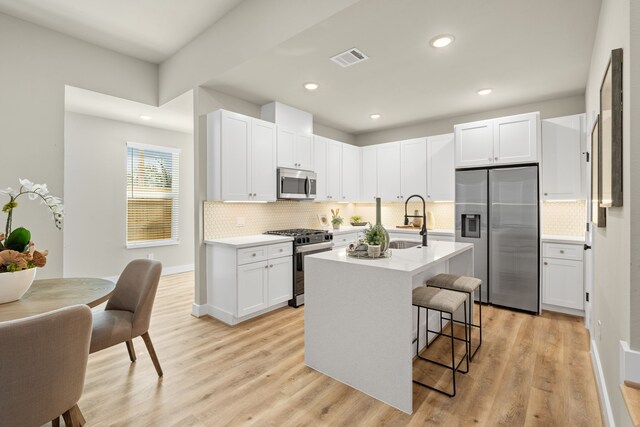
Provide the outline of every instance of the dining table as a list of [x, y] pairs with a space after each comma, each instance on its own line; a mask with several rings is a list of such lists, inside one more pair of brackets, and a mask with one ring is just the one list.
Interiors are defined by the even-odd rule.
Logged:
[[95, 307], [109, 299], [115, 288], [115, 283], [106, 279], [94, 278], [54, 278], [48, 279], [35, 280], [27, 292], [18, 301], [0, 304], [0, 322], [20, 319], [73, 305], [84, 304], [91, 308]]

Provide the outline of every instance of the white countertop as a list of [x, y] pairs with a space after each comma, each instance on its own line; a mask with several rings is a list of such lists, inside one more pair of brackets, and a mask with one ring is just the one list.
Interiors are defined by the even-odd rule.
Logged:
[[559, 243], [580, 244], [584, 244], [585, 242], [584, 236], [578, 236], [556, 235], [547, 235], [543, 234], [541, 238], [542, 242], [553, 243]]
[[261, 234], [257, 235], [250, 235], [233, 237], [210, 240], [205, 240], [204, 243], [211, 245], [220, 245], [231, 246], [237, 248], [241, 248], [288, 242], [292, 242], [294, 238], [287, 236], [268, 235]]
[[392, 249], [392, 254], [390, 258], [370, 259], [360, 259], [347, 256], [345, 249], [318, 253], [313, 255], [308, 255], [307, 259], [312, 258], [357, 265], [361, 267], [367, 267], [398, 271], [410, 273], [416, 273], [426, 269], [435, 264], [446, 260], [465, 251], [473, 249], [473, 245], [468, 243], [462, 243], [433, 241], [426, 247], [421, 246], [405, 249]]

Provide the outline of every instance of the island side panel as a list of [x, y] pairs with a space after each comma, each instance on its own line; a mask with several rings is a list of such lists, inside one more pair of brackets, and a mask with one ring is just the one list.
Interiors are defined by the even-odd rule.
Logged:
[[412, 308], [411, 301], [412, 279], [407, 273], [308, 257], [305, 266], [305, 361], [306, 365], [407, 413], [412, 413], [412, 356], [409, 344], [412, 339]]

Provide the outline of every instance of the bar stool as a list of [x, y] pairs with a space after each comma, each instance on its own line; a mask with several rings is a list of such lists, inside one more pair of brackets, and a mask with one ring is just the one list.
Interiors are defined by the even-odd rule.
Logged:
[[[451, 370], [452, 374], [453, 393], [449, 393], [445, 391], [421, 382], [414, 380], [412, 382], [446, 395], [450, 397], [454, 397], [456, 393], [456, 380], [455, 376], [463, 361], [466, 360], [466, 371], [459, 370], [462, 374], [468, 372], [469, 366], [469, 354], [467, 342], [467, 329], [466, 322], [467, 318], [466, 297], [464, 293], [422, 286], [412, 290], [412, 305], [418, 307], [418, 329], [416, 343], [417, 358], [433, 363]], [[464, 304], [465, 334], [465, 353], [460, 361], [456, 365], [455, 354], [455, 348], [454, 344], [455, 340], [453, 326], [454, 322], [450, 322], [450, 335], [446, 335], [440, 331], [430, 331], [428, 325], [428, 310], [433, 310], [450, 314], [450, 319], [453, 319], [453, 313], [459, 309]], [[451, 366], [442, 363], [434, 360], [423, 357], [419, 354], [420, 320], [420, 308], [427, 309], [426, 337], [428, 342], [428, 333], [431, 332], [451, 338]]]
[[[426, 281], [426, 286], [429, 287], [449, 290], [466, 293], [469, 301], [469, 338], [468, 343], [470, 355], [472, 361], [482, 343], [482, 296], [481, 287], [482, 281], [474, 277], [463, 276], [450, 274], [439, 274]], [[479, 324], [474, 324], [472, 311], [473, 303], [473, 296], [477, 288], [480, 288], [479, 311]], [[472, 328], [476, 327], [479, 331], [479, 343], [475, 350], [471, 353], [471, 348]], [[462, 322], [454, 320], [457, 324]]]

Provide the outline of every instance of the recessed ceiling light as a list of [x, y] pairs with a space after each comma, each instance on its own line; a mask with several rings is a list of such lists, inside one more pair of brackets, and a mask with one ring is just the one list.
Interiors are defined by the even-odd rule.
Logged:
[[309, 91], [315, 91], [320, 86], [316, 83], [312, 82], [309, 82], [304, 84], [304, 88]]
[[371, 119], [376, 120], [380, 118], [381, 116], [380, 114], [376, 113], [372, 114], [370, 116]]
[[139, 116], [140, 119], [143, 120], [147, 121], [152, 119], [152, 117], [148, 115], [144, 115], [144, 114]]
[[447, 46], [452, 43], [455, 39], [453, 35], [443, 34], [442, 34], [435, 37], [430, 41], [430, 45], [435, 48], [442, 48]]
[[491, 92], [492, 94], [492, 89], [490, 88], [484, 88], [477, 91], [478, 95], [485, 96], [490, 94]]

